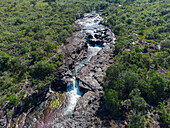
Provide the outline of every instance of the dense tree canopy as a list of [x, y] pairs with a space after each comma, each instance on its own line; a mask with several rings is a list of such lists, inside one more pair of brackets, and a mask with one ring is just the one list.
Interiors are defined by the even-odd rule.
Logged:
[[[170, 111], [168, 107], [170, 99], [169, 95], [170, 89], [169, 73], [170, 61], [169, 30], [168, 26], [169, 22], [168, 18], [167, 18], [169, 14], [167, 13], [169, 9], [167, 5], [167, 1], [159, 0], [151, 1], [147, 1], [138, 0], [134, 1], [118, 2], [119, 4], [113, 4], [110, 6], [102, 13], [105, 18], [105, 24], [112, 29], [117, 36], [117, 40], [115, 46], [115, 50], [113, 51], [115, 56], [115, 60], [112, 65], [107, 69], [105, 78], [104, 79], [104, 85], [106, 107], [112, 114], [114, 118], [127, 118], [129, 127], [147, 127], [145, 126], [154, 127], [154, 122], [148, 122], [148, 120], [152, 120], [152, 118], [147, 116], [149, 111], [153, 114], [153, 110], [149, 108], [155, 108], [154, 112], [160, 114], [160, 125], [165, 128], [169, 126], [168, 120], [170, 117], [169, 111]], [[121, 2], [122, 6], [118, 5], [120, 4]]]

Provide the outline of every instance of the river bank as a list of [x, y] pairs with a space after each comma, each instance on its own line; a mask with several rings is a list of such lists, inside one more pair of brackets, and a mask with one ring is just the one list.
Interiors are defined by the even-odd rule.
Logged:
[[[109, 124], [102, 119], [100, 111], [104, 111], [101, 109], [103, 98], [103, 92], [102, 81], [105, 74], [106, 69], [111, 65], [113, 61], [113, 57], [114, 45], [115, 37], [111, 30], [100, 23], [103, 21], [99, 14], [92, 14], [84, 14], [84, 18], [75, 21], [75, 25], [81, 30], [73, 33], [73, 36], [67, 39], [65, 44], [63, 48], [64, 56], [65, 61], [62, 67], [58, 72], [61, 79], [57, 79], [50, 87], [48, 92], [46, 95], [46, 100], [29, 113], [22, 116], [21, 120], [18, 120], [17, 125], [26, 128], [34, 127], [43, 128], [54, 127], [58, 128], [65, 127], [65, 128], [72, 127], [83, 127], [83, 128], [91, 126], [96, 127], [102, 127], [106, 126], [110, 127], [111, 124]], [[116, 126], [116, 123], [111, 123]]]

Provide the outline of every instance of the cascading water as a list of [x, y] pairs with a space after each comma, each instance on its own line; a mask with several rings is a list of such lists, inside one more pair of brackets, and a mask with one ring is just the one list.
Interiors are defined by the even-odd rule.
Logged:
[[74, 76], [73, 78], [71, 78], [67, 85], [67, 93], [69, 98], [68, 99], [68, 104], [64, 111], [64, 115], [68, 115], [71, 114], [75, 107], [78, 99], [81, 97], [82, 93], [80, 91], [78, 84], [78, 82]]

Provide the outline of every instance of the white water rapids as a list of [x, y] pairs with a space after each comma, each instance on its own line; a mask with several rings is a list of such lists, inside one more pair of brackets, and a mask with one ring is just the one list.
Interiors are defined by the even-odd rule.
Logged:
[[82, 93], [82, 91], [81, 93], [78, 85], [78, 80], [77, 82], [75, 77], [72, 78], [71, 78], [67, 85], [67, 92], [69, 99], [68, 100], [68, 104], [64, 111], [64, 115], [68, 115], [71, 114], [75, 107], [78, 99], [81, 97]]

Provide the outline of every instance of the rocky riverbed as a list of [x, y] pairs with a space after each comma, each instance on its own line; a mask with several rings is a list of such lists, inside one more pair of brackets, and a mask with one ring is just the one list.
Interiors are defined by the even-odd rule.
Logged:
[[[118, 125], [114, 122], [110, 121], [106, 121], [101, 115], [105, 115], [101, 107], [103, 102], [103, 92], [102, 81], [105, 74], [106, 69], [112, 64], [113, 60], [113, 56], [115, 37], [111, 30], [100, 23], [104, 20], [99, 14], [93, 14], [90, 13], [86, 14], [85, 13], [83, 18], [76, 21], [75, 24], [80, 30], [73, 33], [73, 36], [67, 39], [65, 43], [63, 48], [64, 56], [65, 60], [63, 65], [57, 73], [60, 77], [52, 83], [47, 94], [45, 100], [36, 107], [29, 112], [21, 115], [16, 123], [16, 127], [33, 128], [31, 127], [46, 128], [76, 128], [97, 127], [117, 127]], [[69, 90], [68, 86], [71, 87]]]
[[83, 18], [76, 21], [75, 23], [80, 26], [81, 30], [75, 33], [72, 37], [67, 40], [67, 43], [64, 48], [65, 50], [65, 64], [69, 67], [65, 74], [65, 81], [67, 81], [67, 77], [73, 76], [72, 69], [78, 68], [77, 72], [76, 77], [79, 81], [80, 91], [84, 93], [79, 99], [73, 112], [71, 115], [56, 119], [54, 126], [57, 127], [78, 127], [85, 128], [90, 126], [95, 127], [111, 127], [111, 125], [118, 126], [116, 123], [104, 122], [100, 115], [100, 111], [102, 111], [101, 107], [103, 99], [103, 92], [102, 81], [105, 74], [106, 69], [112, 64], [113, 60], [114, 43], [115, 39], [114, 34], [108, 28], [101, 24], [103, 20], [99, 14], [85, 14]]
[[[56, 119], [54, 126], [57, 127], [78, 127], [85, 128], [90, 126], [97, 127], [102, 127], [105, 125], [97, 114], [102, 110], [100, 108], [102, 104], [103, 92], [102, 82], [105, 72], [108, 67], [113, 61], [113, 57], [114, 43], [115, 39], [114, 35], [108, 28], [101, 24], [103, 20], [99, 14], [85, 14], [83, 18], [76, 21], [76, 24], [80, 25], [81, 30], [75, 33], [71, 38], [67, 40], [68, 42], [64, 47], [66, 55], [65, 58], [66, 58], [65, 65], [68, 65], [69, 69], [65, 74], [65, 80], [67, 81], [66, 76], [73, 76], [72, 69], [78, 68], [77, 72], [76, 77], [79, 81], [79, 85], [80, 89], [83, 93], [83, 94], [79, 99], [73, 112], [71, 115]], [[106, 124], [110, 127], [110, 125]]]

